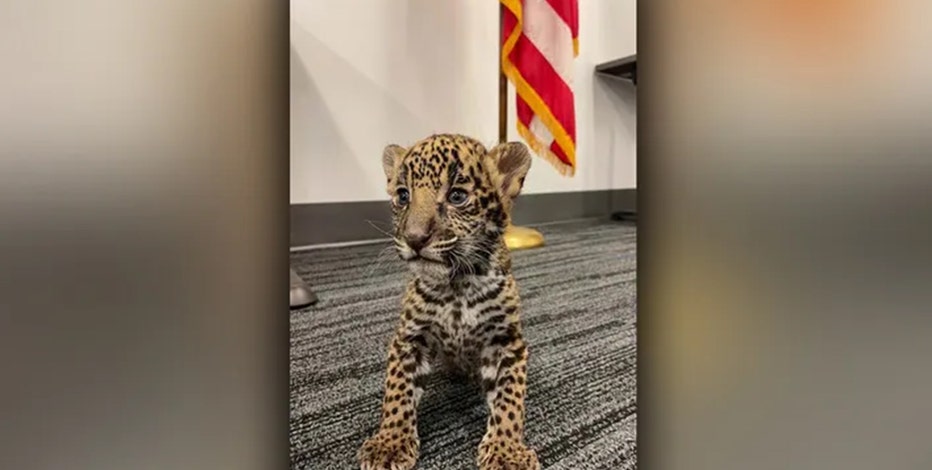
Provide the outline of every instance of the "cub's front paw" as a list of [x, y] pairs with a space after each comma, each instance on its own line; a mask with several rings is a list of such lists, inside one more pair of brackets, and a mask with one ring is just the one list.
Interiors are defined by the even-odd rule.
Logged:
[[408, 470], [413, 469], [417, 459], [419, 444], [417, 438], [411, 435], [402, 436], [396, 433], [390, 433], [383, 431], [365, 441], [359, 450], [357, 455], [361, 470]]
[[541, 468], [535, 452], [522, 443], [517, 441], [500, 439], [490, 439], [482, 442], [479, 447], [478, 462], [479, 470], [537, 470]]

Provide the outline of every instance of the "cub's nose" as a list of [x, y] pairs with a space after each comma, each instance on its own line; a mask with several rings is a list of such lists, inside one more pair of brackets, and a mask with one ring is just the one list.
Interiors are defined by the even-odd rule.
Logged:
[[415, 253], [419, 253], [427, 244], [431, 236], [431, 233], [415, 232], [410, 232], [405, 235], [405, 240], [407, 244]]

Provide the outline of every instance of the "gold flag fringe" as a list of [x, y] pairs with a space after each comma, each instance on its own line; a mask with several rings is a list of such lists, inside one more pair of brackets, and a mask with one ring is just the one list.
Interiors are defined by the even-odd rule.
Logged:
[[517, 130], [521, 136], [536, 155], [549, 163], [563, 176], [569, 177], [573, 177], [575, 173], [575, 167], [566, 163], [540, 142], [536, 138], [532, 132], [525, 126], [518, 121]]

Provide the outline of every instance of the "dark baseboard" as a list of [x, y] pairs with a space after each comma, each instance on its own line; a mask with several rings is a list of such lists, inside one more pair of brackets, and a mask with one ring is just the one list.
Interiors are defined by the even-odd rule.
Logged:
[[[390, 231], [391, 222], [388, 200], [332, 203], [290, 204], [290, 243], [292, 247], [318, 244], [347, 242], [387, 238], [383, 231]], [[520, 196], [515, 203], [513, 221], [516, 225], [532, 225], [577, 219], [603, 217], [610, 218], [613, 212], [636, 212], [636, 189], [529, 194]]]

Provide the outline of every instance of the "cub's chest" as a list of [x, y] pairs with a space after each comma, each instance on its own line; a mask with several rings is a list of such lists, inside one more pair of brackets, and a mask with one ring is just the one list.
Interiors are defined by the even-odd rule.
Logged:
[[470, 306], [465, 300], [457, 299], [440, 307], [434, 318], [433, 326], [434, 334], [442, 339], [444, 344], [450, 347], [464, 346], [477, 336], [482, 312], [477, 306]]
[[462, 299], [458, 299], [442, 306], [434, 316], [430, 330], [430, 335], [433, 339], [434, 345], [444, 356], [456, 358], [456, 362], [469, 363], [475, 359], [483, 347], [488, 332], [500, 321], [501, 317], [496, 315], [502, 312], [501, 302], [487, 302], [479, 304], [473, 304]]
[[485, 337], [504, 328], [507, 321], [504, 313], [506, 300], [513, 296], [513, 281], [509, 278], [500, 277], [494, 278], [472, 278], [474, 279], [441, 289], [435, 289], [416, 281], [412, 288], [415, 297], [425, 301], [418, 306], [422, 308], [417, 323], [430, 342], [432, 351], [462, 366], [470, 366], [486, 344]]

